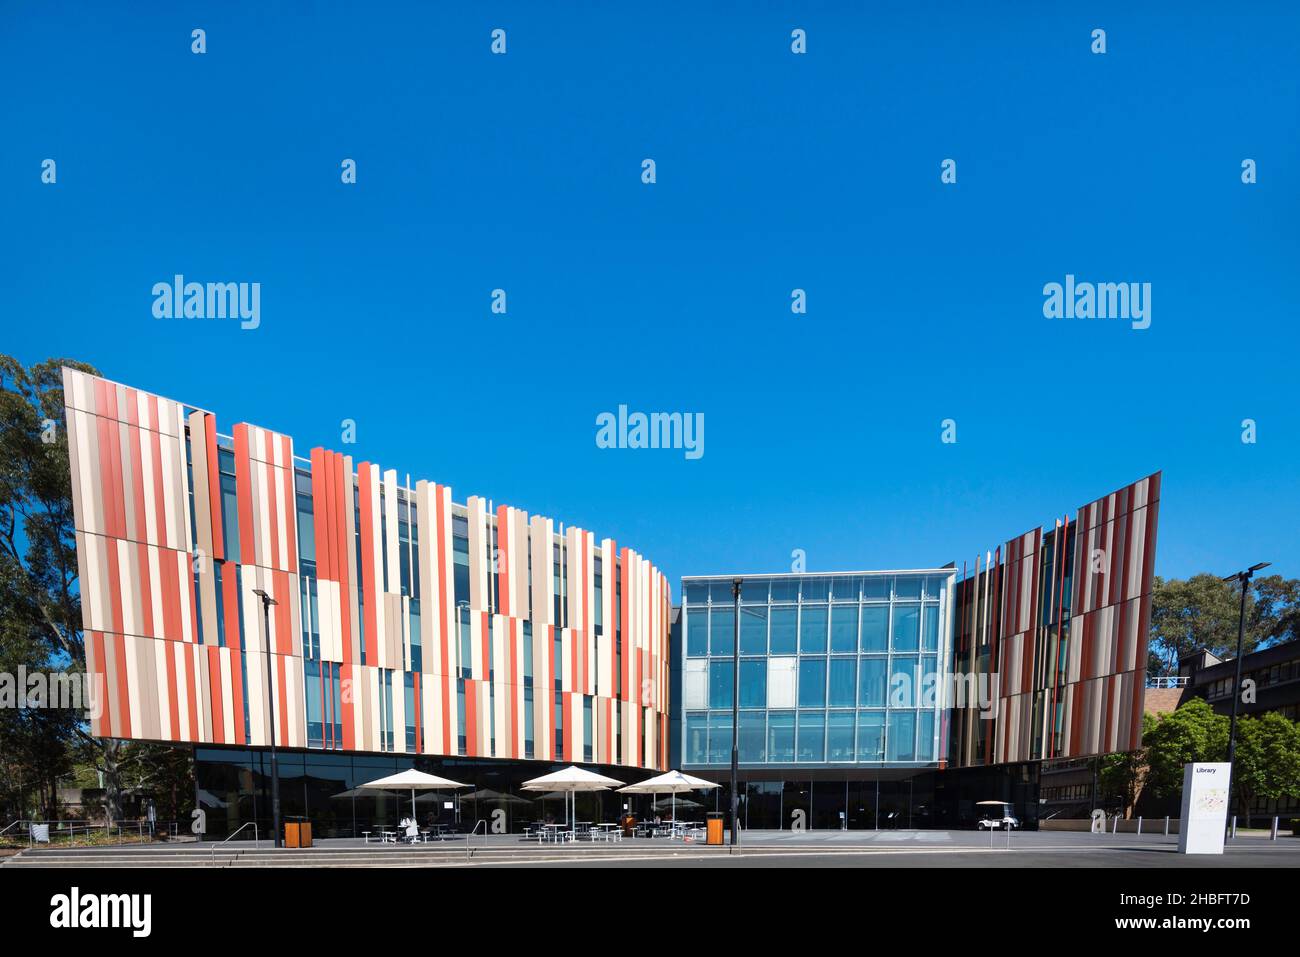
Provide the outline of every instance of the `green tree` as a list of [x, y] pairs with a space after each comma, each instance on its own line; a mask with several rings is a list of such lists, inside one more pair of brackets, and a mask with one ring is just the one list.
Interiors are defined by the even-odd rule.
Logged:
[[[84, 671], [85, 663], [61, 368], [65, 365], [98, 376], [94, 367], [73, 360], [51, 359], [26, 368], [13, 357], [0, 355], [0, 663], [11, 674], [21, 665], [32, 671]], [[0, 799], [15, 818], [34, 814], [51, 818], [57, 816], [57, 779], [70, 773], [78, 760], [104, 774], [107, 816], [120, 817], [124, 741], [92, 738], [79, 713], [42, 708], [0, 714]], [[171, 755], [163, 759], [157, 746], [139, 750], [132, 762], [148, 759], [164, 767], [175, 760]]]
[[1205, 700], [1197, 698], [1185, 703], [1174, 711], [1159, 718], [1144, 736], [1147, 768], [1146, 785], [1158, 796], [1165, 797], [1181, 794], [1185, 763], [1226, 761], [1229, 718], [1215, 713]]
[[[1147, 756], [1145, 747], [1134, 751], [1104, 755], [1099, 758], [1098, 784], [1102, 794], [1119, 798], [1122, 817], [1129, 818], [1146, 783], [1147, 769]], [[1147, 713], [1143, 716], [1143, 741], [1154, 728], [1157, 720], [1154, 715]]]
[[[1155, 578], [1153, 584], [1148, 669], [1153, 674], [1176, 675], [1180, 657], [1204, 648], [1221, 657], [1235, 656], [1238, 631], [1240, 593], [1236, 586], [1210, 574], [1201, 573], [1184, 580]], [[1243, 649], [1252, 651], [1262, 638], [1256, 627], [1247, 627]], [[1254, 605], [1253, 597], [1247, 596], [1248, 624]]]
[[1251, 807], [1255, 800], [1300, 796], [1300, 726], [1274, 711], [1257, 716], [1239, 718], [1237, 724], [1233, 782], [1238, 811], [1245, 819], [1245, 827], [1251, 827]]

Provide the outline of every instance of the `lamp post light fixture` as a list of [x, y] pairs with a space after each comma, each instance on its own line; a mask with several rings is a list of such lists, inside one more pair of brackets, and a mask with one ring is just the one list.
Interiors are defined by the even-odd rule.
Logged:
[[737, 845], [738, 821], [738, 703], [740, 684], [739, 668], [740, 662], [739, 646], [741, 578], [736, 578], [732, 580], [733, 598], [733, 686], [731, 772], [731, 846], [733, 850]]
[[1269, 562], [1258, 563], [1243, 571], [1222, 578], [1226, 582], [1239, 581], [1241, 589], [1238, 638], [1236, 652], [1235, 677], [1233, 691], [1228, 746], [1229, 780], [1228, 784], [1229, 806], [1229, 819], [1231, 819], [1233, 804], [1233, 791], [1235, 784], [1235, 733], [1241, 694], [1245, 607], [1249, 584], [1255, 572], [1269, 566]]
[[275, 736], [275, 713], [272, 676], [270, 643], [269, 608], [279, 603], [262, 589], [254, 589], [253, 593], [261, 599], [264, 613], [263, 618], [264, 622], [263, 639], [266, 660], [267, 694], [269, 716], [268, 727], [268, 736], [270, 741], [272, 806], [274, 837], [274, 847], [282, 848], [281, 812], [278, 767], [278, 759]]

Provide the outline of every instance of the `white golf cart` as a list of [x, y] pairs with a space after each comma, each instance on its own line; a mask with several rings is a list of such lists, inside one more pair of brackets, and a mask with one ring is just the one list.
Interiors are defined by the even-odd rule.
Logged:
[[1020, 825], [1019, 820], [1013, 815], [1011, 803], [1002, 801], [981, 801], [976, 805], [986, 809], [984, 814], [976, 825], [978, 830], [1017, 829]]

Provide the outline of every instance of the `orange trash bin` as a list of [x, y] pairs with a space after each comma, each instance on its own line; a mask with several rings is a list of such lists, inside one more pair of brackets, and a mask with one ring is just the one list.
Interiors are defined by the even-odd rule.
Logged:
[[724, 829], [723, 814], [719, 812], [710, 812], [707, 817], [706, 826], [706, 843], [710, 846], [722, 846], [724, 842]]

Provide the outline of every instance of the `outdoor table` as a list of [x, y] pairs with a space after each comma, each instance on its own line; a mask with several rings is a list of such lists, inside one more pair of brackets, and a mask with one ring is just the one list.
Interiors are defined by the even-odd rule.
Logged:
[[622, 834], [622, 830], [621, 825], [614, 823], [598, 823], [590, 831], [593, 842], [598, 835], [608, 842], [614, 840], [621, 840]]
[[555, 842], [559, 842], [563, 834], [567, 833], [567, 825], [561, 824], [545, 824], [539, 831], [539, 844], [544, 839], [549, 839]]

